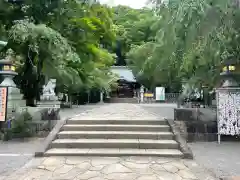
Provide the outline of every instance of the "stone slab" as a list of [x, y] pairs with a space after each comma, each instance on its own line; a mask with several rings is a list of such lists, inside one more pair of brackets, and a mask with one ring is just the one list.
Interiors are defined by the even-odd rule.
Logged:
[[183, 156], [182, 152], [176, 149], [116, 149], [112, 148], [108, 149], [100, 148], [102, 149], [96, 148], [92, 149], [86, 148], [81, 148], [83, 149], [77, 148], [72, 148], [68, 149], [64, 148], [57, 148], [53, 149], [48, 149], [50, 150], [46, 151], [45, 156], [101, 156], [107, 157], [134, 156], [149, 156], [168, 157], [180, 158]]

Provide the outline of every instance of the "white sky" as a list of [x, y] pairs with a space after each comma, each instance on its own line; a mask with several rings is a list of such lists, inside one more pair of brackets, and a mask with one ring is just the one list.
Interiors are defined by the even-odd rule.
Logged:
[[146, 5], [144, 4], [148, 1], [146, 0], [100, 0], [101, 3], [105, 3], [111, 6], [120, 5], [118, 4], [122, 5], [126, 5], [129, 6], [133, 8], [141, 8]]

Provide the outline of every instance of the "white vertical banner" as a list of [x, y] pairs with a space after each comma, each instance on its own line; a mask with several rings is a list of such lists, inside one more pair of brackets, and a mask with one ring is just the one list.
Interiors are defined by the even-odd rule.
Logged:
[[165, 87], [156, 87], [155, 90], [155, 95], [156, 101], [165, 101]]

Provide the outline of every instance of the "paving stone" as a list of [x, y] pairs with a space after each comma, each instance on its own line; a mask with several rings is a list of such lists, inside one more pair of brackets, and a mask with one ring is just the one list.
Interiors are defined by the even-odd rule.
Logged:
[[52, 173], [48, 171], [39, 169], [34, 169], [32, 170], [28, 173], [24, 175], [25, 176], [19, 178], [18, 176], [16, 179], [23, 180], [36, 180], [34, 179], [38, 180], [49, 179], [52, 175]]
[[75, 167], [73, 168], [69, 171], [66, 173], [58, 174], [54, 173], [56, 174], [53, 174], [52, 180], [61, 180], [59, 179], [64, 180], [72, 180], [78, 176], [81, 172], [79, 169], [80, 168]]
[[136, 179], [139, 175], [135, 173], [110, 173], [112, 174], [108, 174], [104, 176], [105, 179], [112, 180], [117, 180], [115, 179], [120, 180], [132, 180]]
[[84, 172], [90, 169], [91, 167], [91, 163], [89, 162], [82, 162], [81, 164], [77, 164], [76, 166], [80, 172]]
[[191, 160], [182, 160], [186, 167], [187, 166], [189, 168], [196, 168], [197, 167], [198, 169], [199, 165], [199, 163], [198, 165], [195, 161]]
[[79, 175], [74, 179], [79, 180], [89, 180], [91, 178], [95, 178], [100, 177], [103, 175], [99, 172], [97, 171], [88, 171], [84, 173]]
[[59, 168], [56, 169], [53, 173], [54, 176], [56, 176], [60, 174], [66, 174], [67, 173], [75, 167], [72, 165], [67, 165], [65, 164]]
[[170, 163], [168, 164], [164, 164], [162, 165], [165, 170], [171, 173], [175, 173], [178, 172], [178, 168], [177, 168]]
[[132, 171], [132, 170], [126, 167], [121, 164], [110, 164], [112, 165], [107, 165], [107, 166], [103, 168], [102, 172], [103, 174], [118, 173], [131, 173]]
[[82, 164], [84, 162], [90, 162], [90, 159], [86, 157], [67, 157], [65, 163], [69, 165], [73, 165]]
[[87, 180], [107, 180], [102, 177], [94, 177]]
[[126, 161], [133, 162], [139, 164], [146, 164], [154, 162], [153, 157], [145, 157], [134, 156], [126, 158]]
[[197, 177], [189, 170], [181, 170], [176, 173], [183, 178], [188, 179], [198, 180], [197, 179]]
[[180, 170], [187, 169], [187, 168], [183, 162], [177, 161], [172, 161], [174, 162], [169, 163], [174, 166]]
[[138, 180], [159, 180], [159, 178], [155, 175], [143, 175], [145, 176], [141, 176], [136, 179]]
[[169, 159], [165, 158], [156, 158], [154, 161], [158, 164], [164, 164], [170, 162], [174, 161], [173, 160], [168, 158]]
[[[52, 172], [56, 170], [58, 168], [54, 166], [43, 166], [41, 165], [36, 168], [40, 169], [45, 170]], [[60, 166], [59, 165], [59, 167], [60, 167]]]
[[45, 159], [42, 164], [44, 166], [52, 166], [59, 167], [59, 165], [63, 164], [65, 162], [65, 158], [63, 157], [50, 157], [46, 159]]
[[96, 166], [92, 166], [88, 169], [91, 171], [100, 171], [107, 165], [98, 165]]
[[152, 169], [156, 172], [162, 171], [166, 171], [161, 164], [153, 164], [150, 166], [151, 168]]
[[123, 165], [128, 168], [132, 170], [145, 171], [150, 171], [150, 164], [140, 164], [132, 162], [122, 162], [122, 166]]
[[159, 180], [182, 180], [182, 177], [181, 177], [177, 174], [172, 173], [164, 171], [161, 171], [157, 173], [159, 175], [157, 176]]
[[96, 157], [92, 159], [91, 162], [92, 166], [105, 165], [114, 164], [119, 162], [120, 160], [119, 158], [115, 157], [107, 157], [103, 158], [99, 157]]

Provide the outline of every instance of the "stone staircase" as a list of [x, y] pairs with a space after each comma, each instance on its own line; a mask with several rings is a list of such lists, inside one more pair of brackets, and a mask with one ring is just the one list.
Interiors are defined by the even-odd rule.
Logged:
[[113, 97], [109, 99], [109, 103], [136, 103], [137, 105], [138, 101], [138, 98], [135, 97], [131, 98], [121, 98]]
[[[122, 117], [115, 117], [111, 119], [104, 114], [104, 110], [102, 110], [102, 116], [98, 117], [80, 116], [69, 119], [58, 134], [55, 140], [50, 144], [50, 148], [45, 152], [45, 156], [150, 156], [173, 157], [182, 157], [183, 155], [179, 148], [179, 144], [174, 139], [174, 137], [166, 120], [159, 120], [155, 117], [141, 118], [133, 118], [126, 120]], [[119, 108], [116, 105], [115, 108]], [[109, 116], [111, 117], [111, 111]], [[127, 108], [127, 104], [125, 108]]]

